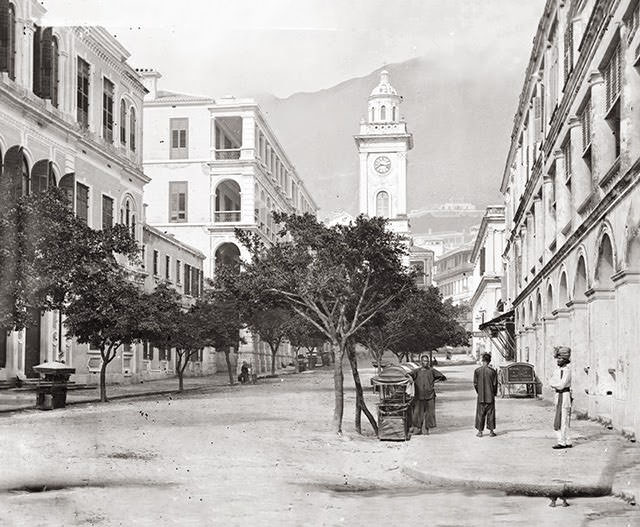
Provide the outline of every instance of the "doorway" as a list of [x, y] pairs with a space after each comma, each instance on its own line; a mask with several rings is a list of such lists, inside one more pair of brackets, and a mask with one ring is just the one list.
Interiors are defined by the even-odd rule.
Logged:
[[26, 378], [37, 378], [39, 374], [32, 368], [40, 363], [41, 347], [41, 313], [35, 310], [32, 314], [32, 318], [33, 322], [25, 329], [25, 357], [24, 370]]

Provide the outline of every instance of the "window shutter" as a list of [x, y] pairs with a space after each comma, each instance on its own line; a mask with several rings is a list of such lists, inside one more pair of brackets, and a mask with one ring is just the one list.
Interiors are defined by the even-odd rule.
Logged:
[[0, 181], [0, 187], [9, 191], [13, 199], [17, 199], [23, 195], [22, 167], [23, 159], [23, 148], [18, 146], [13, 146], [7, 150], [4, 159], [2, 178]]
[[0, 0], [0, 71], [9, 71], [9, 55], [11, 51], [9, 46], [10, 42], [11, 29], [10, 25], [11, 21], [11, 17], [9, 15], [9, 11], [10, 7], [9, 0]]
[[73, 210], [74, 205], [75, 201], [75, 173], [69, 173], [65, 175], [60, 179], [59, 187], [63, 190], [66, 197], [67, 202], [70, 209]]
[[38, 26], [34, 24], [33, 49], [33, 93], [39, 97], [42, 97], [41, 65], [42, 51], [42, 29]]
[[543, 136], [542, 125], [542, 96], [538, 95], [534, 100], [534, 114], [535, 122], [536, 138], [536, 142], [541, 140]]
[[49, 178], [51, 163], [47, 159], [36, 161], [31, 172], [31, 192], [32, 194], [44, 192], [48, 189], [49, 183]]
[[41, 44], [41, 55], [40, 82], [41, 90], [40, 97], [47, 99], [52, 99], [52, 75], [53, 55], [52, 51], [53, 41], [52, 27], [47, 27], [42, 31]]

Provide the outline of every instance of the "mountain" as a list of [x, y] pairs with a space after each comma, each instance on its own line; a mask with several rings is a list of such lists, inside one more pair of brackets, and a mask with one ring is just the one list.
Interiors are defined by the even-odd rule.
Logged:
[[[390, 72], [392, 84], [403, 97], [401, 115], [414, 135], [414, 148], [409, 155], [408, 180], [408, 210], [423, 208], [428, 205], [456, 201], [472, 202], [478, 208], [501, 201], [499, 191], [523, 69], [521, 59], [497, 66], [495, 59], [482, 61], [467, 57], [448, 60], [423, 57], [384, 67]], [[366, 115], [368, 95], [379, 82], [379, 69], [364, 77], [350, 79], [330, 88], [310, 93], [298, 93], [283, 99], [270, 96], [259, 96], [258, 100], [275, 132], [320, 208], [322, 217], [337, 209], [357, 213], [358, 157], [353, 137], [358, 131], [360, 120]]]

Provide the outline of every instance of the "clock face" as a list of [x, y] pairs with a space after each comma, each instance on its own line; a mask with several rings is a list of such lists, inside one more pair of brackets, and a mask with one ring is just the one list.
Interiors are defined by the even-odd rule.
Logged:
[[381, 174], [386, 174], [390, 171], [391, 165], [391, 161], [388, 157], [384, 156], [380, 156], [375, 159], [374, 163], [374, 167], [377, 172]]

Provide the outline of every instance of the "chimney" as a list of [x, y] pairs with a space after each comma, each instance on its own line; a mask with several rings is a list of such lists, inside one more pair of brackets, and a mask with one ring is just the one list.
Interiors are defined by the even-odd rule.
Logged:
[[145, 100], [153, 100], [157, 98], [157, 87], [158, 81], [162, 76], [160, 73], [153, 69], [141, 68], [137, 68], [136, 71], [140, 76], [143, 84], [149, 93], [145, 96]]

